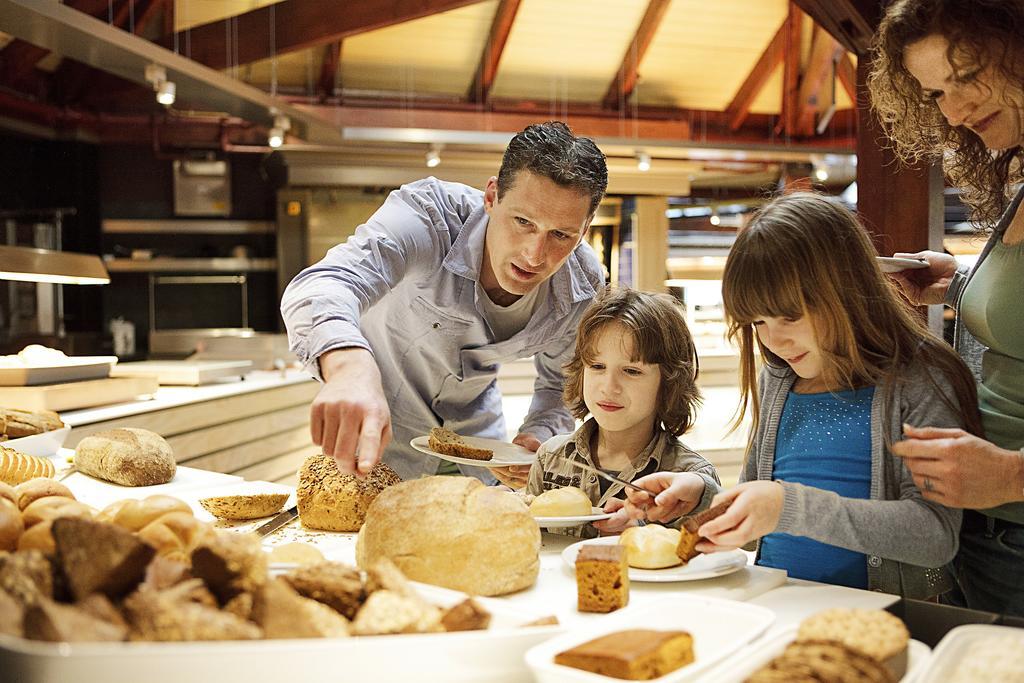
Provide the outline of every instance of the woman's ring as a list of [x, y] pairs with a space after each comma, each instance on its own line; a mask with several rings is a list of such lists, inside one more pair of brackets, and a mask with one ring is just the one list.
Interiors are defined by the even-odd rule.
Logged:
[[926, 477], [923, 480], [924, 489], [928, 492], [934, 491], [934, 487], [930, 478]]

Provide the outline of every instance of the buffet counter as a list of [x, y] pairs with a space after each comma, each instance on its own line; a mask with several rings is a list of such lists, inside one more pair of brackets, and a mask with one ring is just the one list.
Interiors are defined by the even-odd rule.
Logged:
[[118, 427], [138, 427], [158, 433], [170, 442], [179, 463], [190, 467], [232, 474], [249, 479], [294, 483], [295, 472], [305, 457], [314, 452], [309, 433], [309, 406], [320, 386], [301, 370], [282, 371], [252, 371], [242, 379], [235, 378], [195, 387], [161, 387], [151, 398], [61, 413], [61, 419], [72, 428], [65, 446], [72, 448], [87, 435]]

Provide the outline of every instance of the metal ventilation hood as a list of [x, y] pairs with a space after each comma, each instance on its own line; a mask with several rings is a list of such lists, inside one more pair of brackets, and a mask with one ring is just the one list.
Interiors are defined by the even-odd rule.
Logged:
[[168, 79], [176, 84], [179, 101], [202, 105], [205, 109], [224, 112], [259, 124], [272, 125], [271, 107], [290, 117], [293, 133], [313, 144], [336, 145], [343, 139], [340, 128], [255, 88], [135, 35], [131, 34], [53, 0], [0, 0], [0, 27], [3, 31], [37, 46], [148, 87], [145, 75], [146, 66], [155, 62], [166, 69]]

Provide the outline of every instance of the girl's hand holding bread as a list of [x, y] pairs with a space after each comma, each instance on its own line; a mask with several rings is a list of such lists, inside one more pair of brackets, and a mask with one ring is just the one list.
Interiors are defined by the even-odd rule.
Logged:
[[697, 550], [708, 553], [735, 549], [773, 532], [779, 523], [784, 501], [784, 492], [780, 483], [773, 481], [762, 480], [742, 483], [717, 495], [712, 502], [712, 507], [724, 503], [730, 504], [727, 511], [701, 526], [698, 532], [702, 539], [696, 546]]

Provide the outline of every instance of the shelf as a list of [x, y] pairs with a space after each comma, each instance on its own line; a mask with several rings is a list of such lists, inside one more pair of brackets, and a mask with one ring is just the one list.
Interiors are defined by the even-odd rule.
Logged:
[[140, 273], [151, 272], [232, 272], [275, 271], [277, 267], [277, 260], [272, 258], [179, 258], [160, 257], [146, 260], [116, 258], [103, 261], [109, 273], [117, 273], [136, 272]]
[[117, 220], [110, 219], [102, 221], [102, 232], [109, 234], [270, 234], [275, 233], [275, 223], [271, 221], [229, 220], [210, 219], [206, 220], [183, 220], [179, 219], [159, 220]]

